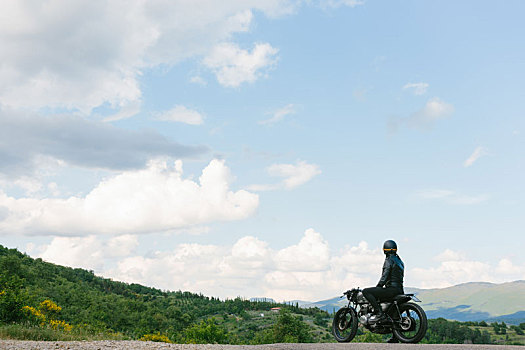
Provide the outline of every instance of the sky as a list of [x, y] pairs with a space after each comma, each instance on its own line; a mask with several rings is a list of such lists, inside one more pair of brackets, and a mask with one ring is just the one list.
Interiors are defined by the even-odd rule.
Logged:
[[525, 217], [525, 87], [524, 2], [518, 1], [239, 0], [3, 1], [0, 16], [0, 244], [56, 264], [87, 269], [107, 278], [169, 290], [182, 290], [223, 298], [271, 297], [277, 300], [315, 301], [335, 297], [350, 288], [376, 285], [381, 275], [383, 241], [394, 238], [405, 265], [405, 286], [434, 289], [477, 280], [498, 283], [525, 279], [524, 237]]

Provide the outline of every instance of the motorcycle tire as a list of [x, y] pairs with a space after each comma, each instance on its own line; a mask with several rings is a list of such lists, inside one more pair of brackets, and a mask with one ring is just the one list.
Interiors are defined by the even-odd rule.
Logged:
[[[399, 310], [403, 320], [393, 320], [401, 323], [394, 327], [393, 332], [396, 338], [403, 343], [417, 343], [421, 341], [425, 335], [428, 327], [428, 323], [426, 315], [423, 309], [418, 305], [410, 302], [399, 305]], [[399, 319], [399, 314], [396, 318]]]
[[355, 336], [357, 332], [358, 325], [358, 321], [356, 312], [353, 308], [349, 307], [345, 307], [338, 310], [334, 317], [332, 324], [332, 332], [335, 338], [339, 342], [350, 342]]

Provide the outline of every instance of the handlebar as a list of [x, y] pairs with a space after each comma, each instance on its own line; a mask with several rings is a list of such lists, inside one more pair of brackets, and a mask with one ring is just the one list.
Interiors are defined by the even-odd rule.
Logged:
[[350, 299], [353, 293], [357, 293], [361, 291], [359, 288], [359, 287], [355, 288], [354, 288], [343, 293], [343, 296], [339, 297], [342, 298], [346, 296], [349, 300]]

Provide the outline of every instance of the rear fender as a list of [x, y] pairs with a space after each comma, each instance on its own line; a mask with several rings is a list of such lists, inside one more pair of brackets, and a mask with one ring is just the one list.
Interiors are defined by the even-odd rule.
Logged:
[[412, 296], [406, 295], [403, 296], [398, 298], [397, 297], [395, 301], [396, 301], [398, 305], [400, 305], [405, 303], [411, 300], [412, 300]]

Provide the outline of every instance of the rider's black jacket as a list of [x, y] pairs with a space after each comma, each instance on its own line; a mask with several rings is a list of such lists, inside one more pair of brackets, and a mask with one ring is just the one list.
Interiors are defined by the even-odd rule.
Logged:
[[400, 257], [396, 254], [388, 254], [385, 260], [382, 271], [382, 275], [376, 287], [397, 287], [403, 292], [404, 265]]

